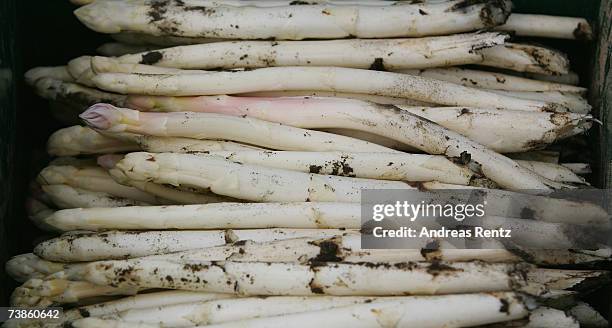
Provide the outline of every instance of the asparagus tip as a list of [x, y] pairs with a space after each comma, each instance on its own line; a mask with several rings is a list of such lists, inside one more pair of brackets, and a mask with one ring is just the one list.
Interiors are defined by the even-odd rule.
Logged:
[[115, 107], [113, 105], [100, 103], [94, 105], [89, 108], [79, 116], [87, 125], [95, 129], [107, 130], [112, 126], [112, 122], [118, 119], [116, 111], [114, 111]]
[[103, 155], [98, 157], [97, 160], [97, 164], [106, 169], [109, 170], [114, 168], [117, 162], [119, 162], [123, 157], [123, 155], [107, 154], [108, 155]]

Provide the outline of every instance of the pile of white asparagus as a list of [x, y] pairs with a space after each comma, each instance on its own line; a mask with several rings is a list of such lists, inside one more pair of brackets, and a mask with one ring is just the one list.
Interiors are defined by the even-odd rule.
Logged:
[[[128, 328], [213, 326], [218, 327], [607, 327], [607, 320], [581, 299], [584, 294], [608, 282], [610, 272], [596, 269], [611, 262], [612, 250], [606, 246], [591, 250], [571, 249], [571, 225], [609, 225], [609, 215], [595, 205], [545, 197], [552, 190], [590, 187], [582, 176], [590, 172], [588, 163], [559, 163], [559, 153], [544, 149], [550, 144], [586, 132], [596, 120], [566, 56], [558, 50], [513, 41], [511, 36], [588, 40], [594, 37], [585, 19], [511, 13], [510, 0], [429, 0], [425, 1], [333, 0], [75, 0], [77, 18], [92, 30], [108, 34], [117, 41], [100, 46], [101, 56], [82, 56], [62, 66], [33, 68], [25, 76], [40, 96], [50, 100], [52, 112], [66, 124], [85, 123], [60, 129], [48, 139], [48, 153], [54, 158], [33, 183], [27, 210], [38, 227], [61, 235], [37, 244], [32, 253], [15, 256], [5, 265], [8, 273], [23, 284], [12, 294], [12, 305], [29, 307], [66, 306], [62, 320], [9, 321], [5, 327], [105, 327]], [[480, 189], [491, 203], [523, 199], [515, 205], [530, 217], [521, 219], [495, 217], [495, 223], [532, 227], [558, 243], [556, 250], [526, 249], [462, 249], [440, 240], [430, 249], [360, 249], [361, 191], [365, 189]], [[527, 190], [541, 195], [519, 198]]]

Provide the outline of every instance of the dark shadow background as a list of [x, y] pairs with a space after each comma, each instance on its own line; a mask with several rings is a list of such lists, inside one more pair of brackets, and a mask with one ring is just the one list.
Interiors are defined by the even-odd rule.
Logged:
[[[47, 102], [37, 96], [25, 84], [22, 77], [25, 70], [37, 66], [65, 65], [67, 61], [78, 56], [95, 54], [95, 49], [103, 43], [110, 41], [109, 37], [90, 31], [78, 22], [71, 12], [77, 7], [66, 0], [0, 0], [0, 68], [12, 68], [14, 84], [4, 88], [0, 87], [0, 163], [0, 251], [0, 263], [4, 263], [9, 256], [31, 251], [36, 242], [46, 237], [45, 233], [34, 227], [26, 217], [24, 206], [28, 183], [49, 160], [44, 148], [48, 136], [62, 126], [49, 113]], [[515, 12], [586, 17], [592, 21], [596, 19], [600, 0], [515, 0]], [[591, 61], [594, 44], [553, 40], [537, 41], [569, 53], [574, 70], [580, 73], [583, 84], [590, 80]], [[580, 156], [586, 156], [596, 169], [592, 182], [601, 181], [597, 173], [598, 154], [592, 151], [597, 133], [592, 133], [589, 137], [574, 142], [586, 151]], [[607, 288], [592, 295], [588, 299], [603, 313], [609, 313], [611, 289]], [[16, 283], [6, 277], [4, 270], [0, 268], [0, 305], [4, 306]], [[565, 160], [571, 161], [573, 154], [567, 154]]]

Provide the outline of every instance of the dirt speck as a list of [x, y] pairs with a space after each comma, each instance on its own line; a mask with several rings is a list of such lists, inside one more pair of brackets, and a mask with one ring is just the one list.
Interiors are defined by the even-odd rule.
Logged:
[[162, 59], [163, 59], [163, 55], [161, 52], [157, 51], [153, 51], [142, 55], [142, 60], [141, 58], [140, 64], [151, 65], [153, 65], [157, 63]]

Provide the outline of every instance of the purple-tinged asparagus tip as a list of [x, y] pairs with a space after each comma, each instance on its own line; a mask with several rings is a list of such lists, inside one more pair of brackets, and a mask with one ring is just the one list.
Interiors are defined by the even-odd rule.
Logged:
[[107, 155], [103, 155], [98, 157], [97, 160], [97, 164], [102, 167], [108, 170], [113, 169], [119, 161], [123, 159], [124, 155], [108, 154]]
[[110, 129], [114, 122], [116, 122], [120, 119], [120, 115], [114, 110], [117, 108], [112, 105], [108, 104], [100, 103], [92, 106], [78, 116], [87, 124], [87, 125], [95, 129], [104, 130]]

